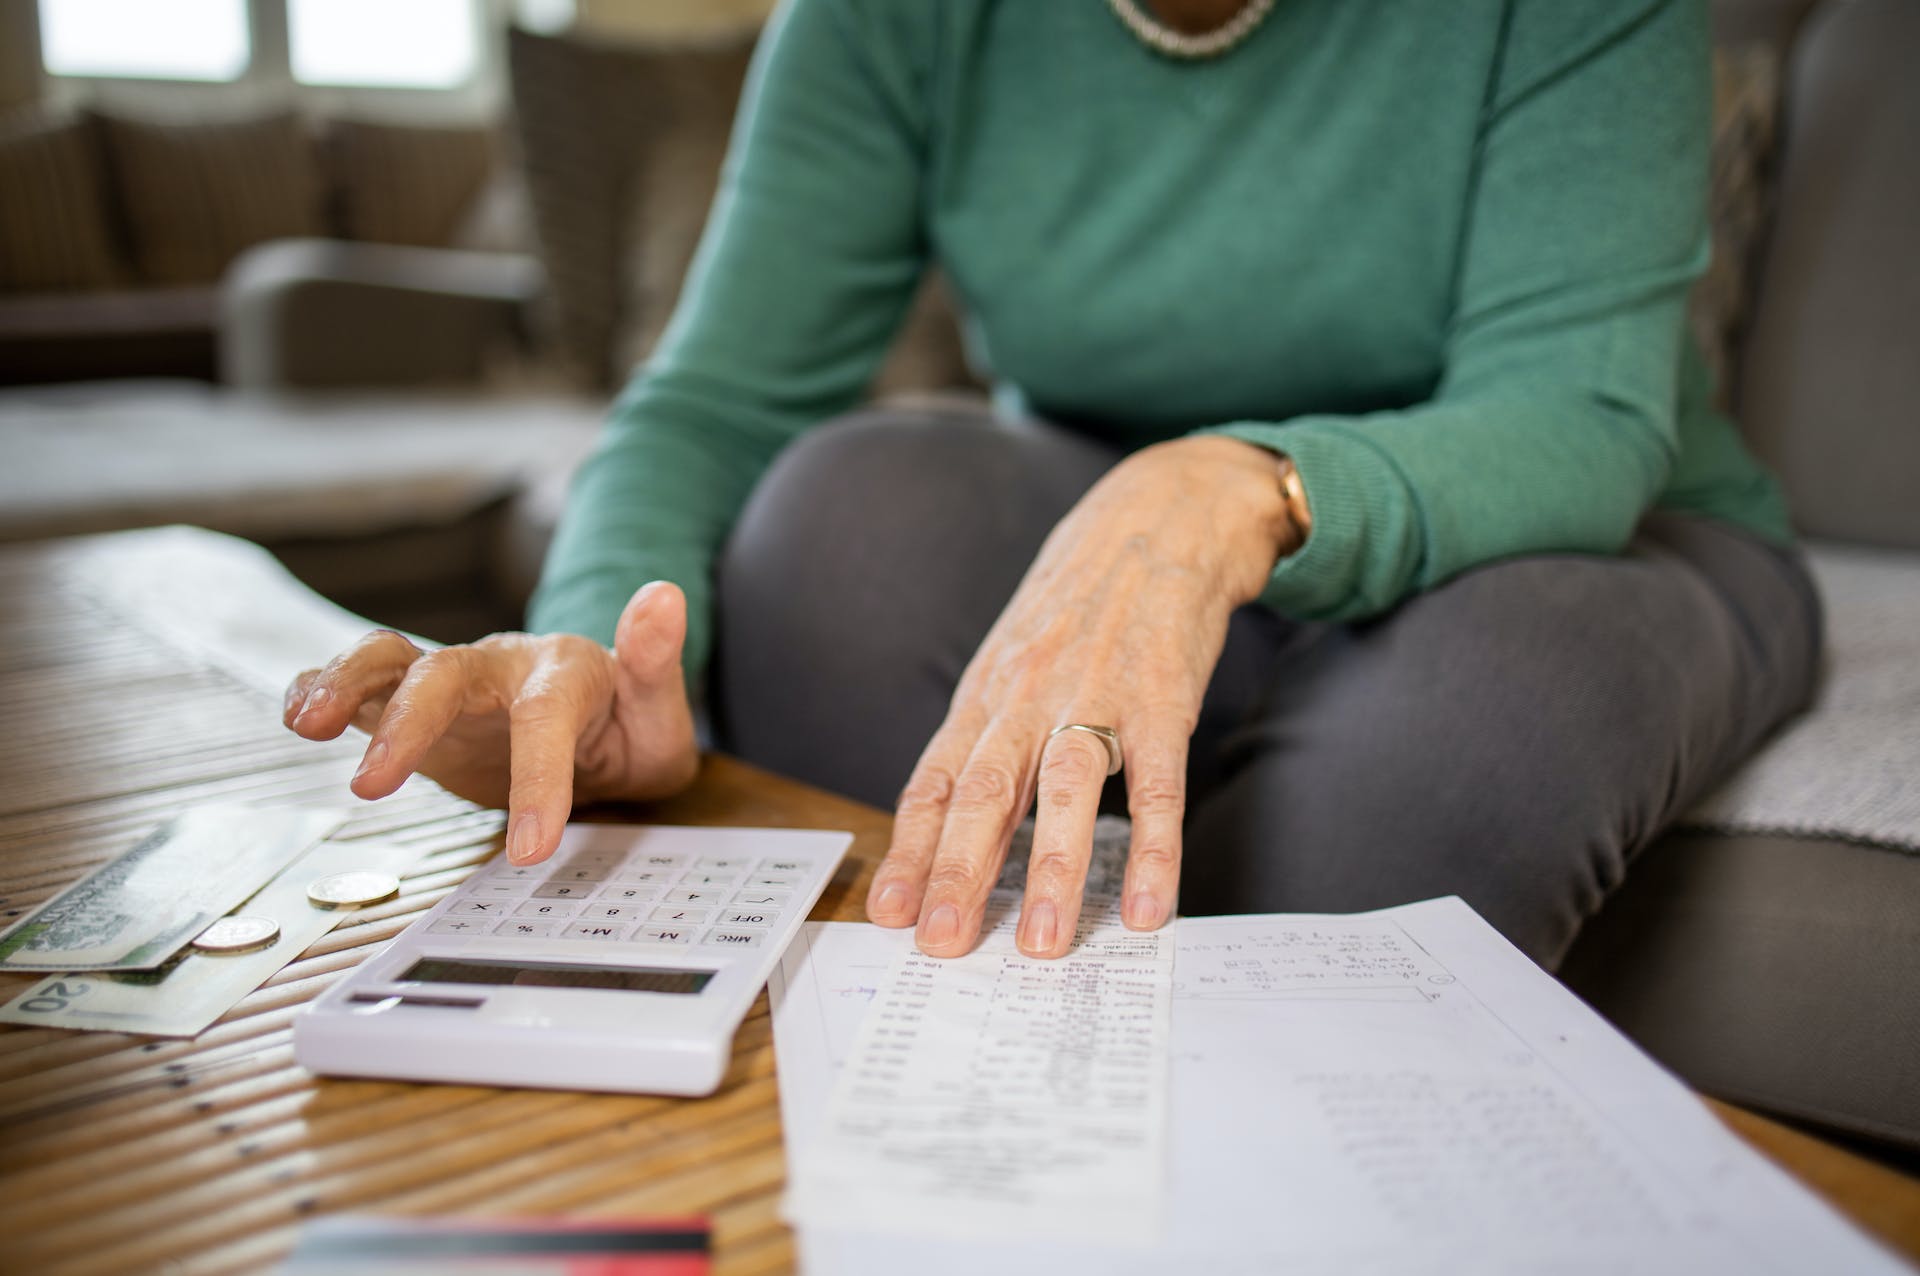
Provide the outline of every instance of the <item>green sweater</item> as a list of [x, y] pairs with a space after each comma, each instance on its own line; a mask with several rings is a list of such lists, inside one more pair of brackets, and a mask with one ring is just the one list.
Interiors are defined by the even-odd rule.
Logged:
[[1708, 403], [1710, 385], [1683, 332], [1686, 288], [1705, 264], [1709, 74], [1704, 0], [1283, 0], [1243, 46], [1214, 61], [1175, 63], [1143, 47], [1099, 0], [790, 0], [764, 35], [711, 221], [668, 332], [615, 405], [601, 444], [576, 481], [529, 622], [608, 641], [628, 595], [654, 577], [677, 581], [691, 602], [685, 667], [697, 679], [708, 654], [714, 557], [756, 481], [783, 444], [860, 402], [925, 267], [938, 260], [965, 305], [970, 350], [1002, 389], [1001, 401], [1132, 448], [1202, 430], [1218, 430], [1293, 456], [1315, 517], [1311, 538], [1274, 570], [1263, 601], [1291, 617], [1364, 618], [1480, 563], [1521, 553], [1619, 551], [1650, 506], [1700, 510], [1785, 541], [1788, 527], [1776, 486]]

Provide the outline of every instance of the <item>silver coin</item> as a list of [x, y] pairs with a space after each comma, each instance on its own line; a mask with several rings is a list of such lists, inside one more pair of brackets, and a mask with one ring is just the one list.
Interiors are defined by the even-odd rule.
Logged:
[[308, 897], [313, 903], [326, 907], [354, 907], [378, 902], [398, 894], [399, 878], [389, 873], [370, 871], [350, 871], [321, 878], [308, 885]]
[[193, 947], [201, 952], [227, 954], [247, 952], [265, 947], [276, 941], [282, 930], [274, 919], [258, 916], [229, 916], [216, 921], [191, 941]]

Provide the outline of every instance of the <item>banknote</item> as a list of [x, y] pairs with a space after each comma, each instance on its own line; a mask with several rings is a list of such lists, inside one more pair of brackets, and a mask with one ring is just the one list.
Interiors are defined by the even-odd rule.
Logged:
[[353, 910], [321, 907], [309, 901], [306, 888], [316, 878], [334, 873], [362, 870], [400, 874], [423, 856], [420, 848], [385, 842], [323, 842], [284, 869], [243, 905], [245, 915], [269, 918], [279, 924], [279, 937], [269, 946], [242, 954], [204, 954], [190, 950], [154, 971], [114, 973], [64, 973], [42, 980], [0, 1008], [0, 1021], [58, 1028], [103, 1030], [169, 1037], [194, 1037], [264, 983]]
[[152, 970], [162, 965], [213, 921], [229, 912], [288, 864], [345, 821], [346, 812], [322, 809], [211, 804], [191, 808], [145, 836], [138, 844], [35, 909], [0, 936], [0, 971]]

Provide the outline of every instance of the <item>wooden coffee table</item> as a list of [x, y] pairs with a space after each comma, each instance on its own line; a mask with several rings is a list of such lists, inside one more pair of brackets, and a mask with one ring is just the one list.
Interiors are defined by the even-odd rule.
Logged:
[[[355, 913], [210, 1030], [187, 1042], [0, 1025], [0, 1226], [7, 1270], [53, 1273], [256, 1271], [288, 1252], [303, 1221], [328, 1213], [708, 1216], [717, 1273], [785, 1272], [793, 1267], [792, 1239], [776, 1212], [785, 1173], [770, 1025], [764, 997], [739, 1031], [732, 1067], [717, 1094], [701, 1100], [316, 1079], [292, 1062], [290, 1019], [298, 1007], [456, 884], [499, 847], [499, 819], [422, 784], [385, 803], [359, 806], [357, 821], [381, 820], [421, 852], [399, 899]], [[319, 661], [361, 631], [363, 624], [315, 599], [251, 545], [186, 528], [24, 546], [0, 554], [0, 918], [18, 914], [125, 846], [131, 834], [184, 804], [218, 798], [344, 801], [356, 747], [302, 743], [279, 728], [279, 689], [294, 670]], [[714, 755], [691, 791], [669, 803], [588, 813], [593, 817], [670, 823], [843, 828], [856, 834], [852, 850], [813, 916], [857, 921], [867, 879], [888, 843], [888, 815]], [[1739, 1134], [1909, 1258], [1920, 1259], [1920, 1182], [1756, 1115], [1707, 1101]], [[0, 977], [0, 998], [11, 998], [29, 979]]]

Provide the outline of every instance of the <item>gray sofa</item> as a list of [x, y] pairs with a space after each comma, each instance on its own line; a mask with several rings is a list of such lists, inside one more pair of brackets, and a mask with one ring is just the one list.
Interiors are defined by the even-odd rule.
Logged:
[[0, 389], [0, 543], [182, 523], [239, 536], [268, 548], [305, 584], [357, 614], [441, 641], [460, 641], [519, 624], [531, 570], [514, 509], [527, 493], [558, 485], [591, 444], [604, 408], [599, 398], [436, 389], [314, 393], [242, 390], [186, 380], [110, 381]]
[[[1735, 381], [1734, 407], [1753, 445], [1785, 480], [1798, 529], [1819, 542], [1892, 547], [1920, 564], [1920, 148], [1919, 5], [1910, 0], [1745, 0], [1716, 6], [1723, 40], [1771, 40], [1787, 51], [1776, 205], [1759, 263], [1757, 300]], [[1560, 973], [1565, 980], [1653, 1053], [1701, 1089], [1748, 1105], [1914, 1149], [1920, 1142], [1920, 855], [1832, 839], [1687, 833], [1668, 837], [1643, 853], [1624, 887], [1589, 925]], [[1873, 765], [1872, 742], [1862, 741], [1859, 765]]]
[[[1785, 87], [1773, 218], [1759, 248], [1753, 303], [1730, 369], [1733, 404], [1758, 450], [1783, 474], [1802, 531], [1831, 542], [1895, 547], [1920, 568], [1920, 259], [1920, 81], [1909, 64], [1920, 43], [1920, 4], [1912, 0], [1716, 0], [1716, 33], [1723, 47], [1761, 45], [1779, 51]], [[1684, 832], [1671, 834], [1643, 852], [1628, 881], [1589, 925], [1560, 972], [1568, 984], [1703, 1091], [1828, 1128], [1916, 1150], [1920, 1141], [1920, 855], [1841, 839]], [[251, 393], [458, 378], [476, 364], [471, 344], [519, 331], [528, 278], [514, 264], [443, 287], [430, 257], [377, 264], [347, 251], [308, 244], [256, 253], [227, 281], [228, 375]], [[504, 607], [525, 594], [564, 492], [565, 475], [582, 437], [579, 399], [553, 411], [570, 422], [553, 443], [486, 485], [487, 531], [461, 552], [491, 556], [477, 571]], [[429, 323], [438, 337], [423, 346], [399, 338]]]
[[364, 244], [483, 247], [522, 243], [513, 219], [515, 189], [508, 173], [498, 173], [496, 137], [490, 127], [435, 127], [336, 117], [302, 117], [281, 109], [179, 114], [163, 109], [133, 113], [64, 106], [48, 84], [45, 101], [0, 111], [0, 386], [129, 377], [213, 380], [218, 356], [222, 272], [244, 248], [294, 235], [333, 235]]

